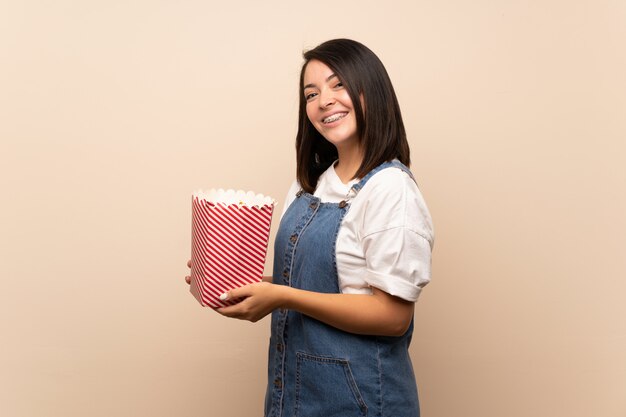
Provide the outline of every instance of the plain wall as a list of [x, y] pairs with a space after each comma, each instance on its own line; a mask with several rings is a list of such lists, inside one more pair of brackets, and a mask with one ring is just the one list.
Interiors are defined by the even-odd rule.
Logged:
[[[302, 51], [333, 37], [349, 37], [367, 44], [385, 63], [399, 98], [412, 149], [413, 169], [434, 218], [436, 234], [432, 280], [417, 303], [412, 355], [425, 417], [626, 416], [626, 220], [626, 47], [626, 3], [617, 0], [475, 1], [245, 1], [0, 1], [0, 405], [2, 416], [262, 416], [269, 319], [254, 324], [228, 319], [198, 305], [184, 282], [190, 250], [191, 191], [219, 187], [251, 190], [275, 197], [281, 203], [294, 176], [298, 78]], [[266, 271], [271, 271], [271, 245]]]

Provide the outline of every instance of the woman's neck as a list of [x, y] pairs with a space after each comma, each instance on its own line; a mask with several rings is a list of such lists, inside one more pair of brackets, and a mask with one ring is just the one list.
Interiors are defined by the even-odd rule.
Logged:
[[363, 156], [360, 148], [358, 145], [347, 149], [342, 149], [338, 148], [338, 160], [334, 168], [337, 175], [344, 184], [346, 184], [353, 179], [356, 173], [360, 167], [363, 160]]

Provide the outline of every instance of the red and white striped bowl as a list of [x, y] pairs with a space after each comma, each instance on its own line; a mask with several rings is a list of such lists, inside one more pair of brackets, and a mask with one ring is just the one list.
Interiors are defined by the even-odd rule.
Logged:
[[[217, 308], [233, 304], [237, 301], [221, 301], [219, 296], [231, 289], [262, 280], [274, 204], [271, 198], [249, 193], [211, 190], [208, 194], [199, 191], [192, 196], [192, 243], [191, 292], [201, 305]], [[245, 200], [256, 202], [262, 204], [244, 204]], [[215, 201], [221, 198], [225, 201]]]

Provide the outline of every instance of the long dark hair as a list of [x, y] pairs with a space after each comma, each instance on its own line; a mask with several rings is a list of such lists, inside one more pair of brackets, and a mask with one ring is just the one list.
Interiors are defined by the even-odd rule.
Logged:
[[[333, 39], [325, 42], [303, 54], [304, 60], [300, 75], [299, 119], [296, 140], [297, 164], [297, 178], [301, 186], [306, 192], [313, 193], [320, 175], [338, 158], [336, 147], [326, 140], [315, 128], [309, 120], [306, 113], [306, 99], [304, 95], [304, 74], [308, 63], [312, 60], [317, 60], [328, 66], [337, 76], [347, 90], [354, 108], [360, 145], [364, 153], [364, 159], [354, 178], [361, 178], [374, 168], [382, 163], [396, 158], [406, 166], [410, 166], [410, 151], [398, 102], [390, 79], [381, 61], [370, 49], [358, 42], [348, 39]], [[361, 95], [366, 112], [361, 105]]]

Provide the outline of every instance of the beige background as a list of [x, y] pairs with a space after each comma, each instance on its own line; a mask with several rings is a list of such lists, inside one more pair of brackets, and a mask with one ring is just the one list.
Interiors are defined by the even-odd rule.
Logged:
[[282, 200], [293, 177], [298, 75], [302, 51], [332, 37], [352, 37], [370, 46], [385, 63], [398, 93], [412, 147], [413, 166], [437, 227], [433, 277], [416, 308], [416, 329], [412, 352], [425, 417], [626, 416], [626, 220], [626, 76], [626, 3], [620, 0], [474, 1], [266, 1], [262, 2], [2, 0], [0, 6], [0, 402], [3, 416], [261, 416], [269, 320], [254, 324], [226, 319], [198, 305], [183, 280], [190, 247], [190, 192], [197, 188], [228, 187], [256, 190]]

